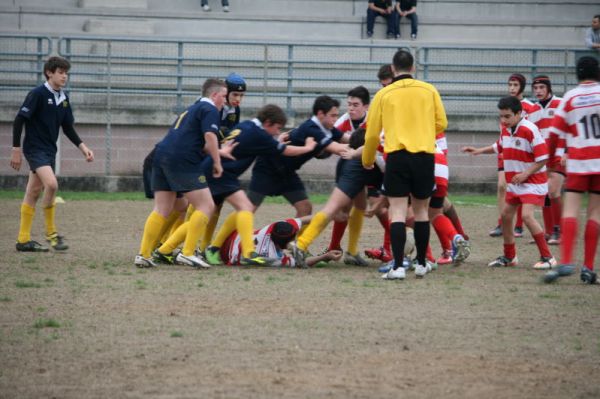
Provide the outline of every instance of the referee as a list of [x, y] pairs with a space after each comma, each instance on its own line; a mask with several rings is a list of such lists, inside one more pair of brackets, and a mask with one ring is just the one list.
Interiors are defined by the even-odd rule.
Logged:
[[447, 126], [446, 114], [439, 94], [433, 85], [414, 79], [412, 75], [415, 71], [413, 55], [404, 50], [398, 50], [393, 58], [392, 69], [394, 73], [393, 82], [378, 92], [371, 103], [367, 120], [367, 130], [362, 159], [363, 166], [368, 169], [373, 168], [376, 149], [380, 140], [380, 132], [384, 132], [384, 151], [387, 155], [387, 160], [383, 186], [390, 203], [389, 211], [391, 222], [390, 229], [395, 266], [381, 277], [388, 279], [404, 279], [405, 271], [402, 265], [406, 235], [405, 221], [409, 202], [409, 195], [415, 216], [414, 234], [417, 251], [417, 263], [415, 273], [417, 277], [423, 277], [428, 271], [426, 260], [426, 251], [429, 241], [428, 205], [434, 186], [434, 154], [436, 133], [444, 131]]

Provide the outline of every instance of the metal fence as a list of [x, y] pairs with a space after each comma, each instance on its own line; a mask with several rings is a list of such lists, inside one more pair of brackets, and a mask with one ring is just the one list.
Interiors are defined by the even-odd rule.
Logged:
[[[253, 109], [272, 102], [283, 105], [290, 116], [302, 116], [309, 113], [314, 97], [325, 93], [343, 99], [347, 90], [358, 85], [364, 85], [373, 93], [378, 89], [377, 72], [380, 66], [390, 62], [398, 44], [312, 44], [302, 43], [210, 40], [138, 39], [115, 37], [69, 36], [52, 39], [46, 36], [0, 35], [0, 53], [1, 65], [0, 92], [5, 100], [15, 98], [20, 101], [34, 82], [42, 82], [41, 70], [45, 58], [54, 52], [71, 60], [74, 66], [70, 74], [68, 89], [72, 97], [76, 96], [76, 102], [105, 115], [106, 174], [111, 174], [111, 129], [114, 113], [129, 110], [133, 112], [151, 112], [168, 110], [177, 113], [198, 97], [202, 82], [208, 77], [222, 77], [232, 71], [243, 74], [250, 89], [243, 104], [246, 109]], [[416, 58], [417, 77], [437, 85], [449, 115], [490, 115], [499, 97], [506, 94], [506, 77], [515, 72], [523, 73], [529, 80], [538, 73], [550, 74], [556, 92], [562, 92], [576, 84], [573, 68], [576, 58], [585, 50], [565, 49], [530, 49], [467, 47], [417, 46], [409, 48]]]

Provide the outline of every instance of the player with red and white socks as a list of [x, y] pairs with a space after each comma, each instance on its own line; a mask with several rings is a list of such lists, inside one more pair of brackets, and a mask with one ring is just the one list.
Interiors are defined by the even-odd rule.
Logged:
[[443, 214], [444, 203], [448, 190], [448, 180], [449, 174], [446, 157], [440, 149], [436, 147], [435, 160], [435, 190], [431, 198], [429, 206], [429, 219], [437, 234], [443, 251], [442, 256], [436, 260], [438, 265], [453, 264], [459, 264], [469, 256], [470, 252], [470, 244], [464, 237], [457, 232], [449, 218]]
[[492, 145], [483, 148], [465, 147], [463, 151], [475, 155], [487, 153], [503, 153], [507, 190], [504, 207], [502, 213], [502, 226], [504, 242], [504, 253], [488, 265], [492, 267], [507, 266], [516, 266], [518, 262], [512, 226], [517, 207], [522, 204], [523, 212], [523, 219], [528, 229], [535, 240], [540, 253], [540, 259], [533, 267], [537, 269], [550, 269], [556, 265], [556, 261], [552, 256], [544, 236], [544, 231], [534, 217], [534, 208], [543, 206], [545, 197], [547, 193], [547, 176], [545, 167], [548, 157], [548, 151], [545, 141], [541, 136], [536, 125], [521, 116], [521, 103], [514, 97], [505, 97], [499, 101], [498, 106], [502, 130], [499, 140]]
[[567, 176], [561, 226], [562, 237], [560, 265], [574, 265], [573, 252], [578, 231], [578, 218], [583, 193], [588, 192], [588, 201], [587, 218], [584, 236], [584, 259], [580, 277], [583, 282], [593, 284], [597, 279], [597, 274], [593, 271], [600, 230], [600, 86], [599, 79], [600, 73], [598, 60], [592, 57], [581, 57], [577, 64], [576, 71], [579, 85], [565, 94], [553, 119], [550, 137], [550, 156], [556, 155], [556, 146], [562, 137], [566, 139], [566, 149], [568, 156], [566, 163]]

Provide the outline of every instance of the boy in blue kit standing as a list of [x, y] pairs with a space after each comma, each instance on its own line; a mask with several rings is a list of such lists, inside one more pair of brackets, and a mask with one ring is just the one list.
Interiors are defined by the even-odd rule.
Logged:
[[289, 133], [289, 141], [291, 145], [302, 146], [308, 137], [312, 137], [318, 143], [314, 150], [297, 157], [286, 157], [281, 155], [271, 156], [259, 156], [253, 168], [248, 197], [257, 209], [266, 196], [275, 196], [282, 195], [296, 210], [296, 217], [310, 215], [312, 211], [312, 205], [309, 200], [303, 183], [298, 175], [297, 171], [307, 162], [314, 157], [324, 154], [339, 154], [348, 147], [340, 142], [344, 135], [333, 126], [339, 115], [339, 101], [327, 96], [320, 96], [315, 99], [313, 106], [313, 116]]
[[[94, 154], [80, 139], [73, 127], [74, 121], [69, 99], [62, 89], [66, 84], [71, 63], [60, 57], [52, 57], [45, 63], [43, 72], [47, 80], [44, 84], [34, 89], [28, 94], [15, 119], [13, 126], [13, 145], [10, 164], [13, 169], [19, 170], [22, 162], [22, 153], [29, 164], [30, 170], [25, 196], [21, 208], [21, 217], [20, 228], [16, 246], [17, 251], [30, 252], [47, 252], [48, 248], [31, 239], [31, 229], [36, 203], [43, 188], [42, 204], [44, 211], [46, 230], [46, 239], [55, 250], [65, 250], [69, 248], [63, 241], [63, 237], [58, 234], [55, 222], [55, 200], [58, 184], [54, 171], [58, 137], [60, 127], [73, 144], [79, 148], [88, 162], [94, 161]], [[21, 151], [21, 137], [23, 125], [25, 125], [26, 134]]]
[[209, 79], [203, 85], [202, 98], [181, 114], [173, 124], [165, 138], [157, 144], [153, 164], [152, 184], [155, 205], [145, 224], [140, 250], [134, 261], [137, 267], [155, 267], [151, 254], [161, 236], [168, 217], [173, 208], [177, 192], [181, 192], [194, 208], [189, 221], [180, 226], [174, 234], [178, 234], [182, 228], [185, 232], [185, 243], [182, 251], [177, 257], [178, 262], [196, 267], [210, 267], [205, 262], [194, 254], [197, 242], [202, 235], [210, 217], [214, 210], [214, 203], [208, 189], [202, 163], [208, 154], [213, 160], [212, 175], [219, 178], [223, 172], [219, 150], [218, 138], [220, 122], [220, 111], [225, 103], [226, 86], [223, 81], [216, 79]]
[[[218, 248], [235, 229], [241, 238], [242, 253], [240, 260], [242, 265], [265, 265], [268, 261], [256, 254], [253, 236], [254, 229], [253, 205], [242, 189], [239, 178], [250, 166], [258, 155], [277, 155], [292, 156], [301, 155], [314, 149], [316, 142], [309, 138], [304, 146], [287, 146], [274, 138], [285, 124], [287, 119], [282, 109], [275, 105], [265, 105], [258, 113], [257, 118], [243, 122], [235, 127], [228, 136], [228, 141], [232, 143], [232, 155], [235, 159], [223, 159], [223, 174], [219, 177], [214, 177], [209, 174], [214, 162], [210, 159], [204, 160], [203, 167], [207, 178], [207, 182], [214, 201], [219, 206], [225, 201], [229, 202], [235, 210], [227, 217], [213, 245], [206, 249], [206, 260], [211, 264], [220, 264]], [[156, 256], [159, 260], [169, 262], [172, 258], [171, 254], [184, 238], [175, 234], [157, 251]], [[223, 235], [223, 240], [218, 240]]]

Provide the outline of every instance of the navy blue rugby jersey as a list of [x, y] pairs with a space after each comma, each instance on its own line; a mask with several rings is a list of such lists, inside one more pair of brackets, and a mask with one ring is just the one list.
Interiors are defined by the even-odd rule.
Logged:
[[156, 145], [156, 154], [167, 154], [174, 160], [187, 162], [196, 164], [202, 162], [206, 154], [202, 151], [206, 143], [204, 135], [207, 131], [213, 133], [218, 137], [219, 133], [220, 119], [219, 111], [209, 99], [204, 98], [192, 105], [176, 119], [166, 136]]
[[[268, 156], [278, 155], [284, 152], [286, 145], [278, 141], [263, 129], [261, 122], [257, 119], [245, 121], [235, 126], [226, 139], [234, 141], [238, 145], [233, 149], [232, 154], [235, 159], [222, 158], [222, 164], [225, 174], [232, 176], [240, 176], [249, 168], [256, 157], [261, 155]], [[213, 162], [209, 157], [206, 161], [204, 170], [207, 175], [211, 174]]]
[[223, 108], [220, 113], [221, 117], [220, 128], [220, 139], [222, 140], [226, 138], [234, 127], [240, 122], [240, 107], [232, 107], [226, 104], [225, 104]]
[[289, 145], [303, 146], [308, 137], [313, 137], [318, 144], [313, 151], [299, 156], [291, 157], [287, 157], [280, 155], [267, 157], [261, 156], [257, 158], [255, 169], [270, 171], [276, 171], [286, 173], [298, 170], [308, 161], [322, 152], [322, 150], [334, 141], [340, 141], [344, 134], [334, 127], [330, 131], [324, 128], [315, 116], [313, 116], [291, 132], [290, 131]]
[[69, 99], [64, 91], [57, 92], [52, 89], [50, 85], [46, 82], [30, 91], [24, 101], [18, 113], [20, 115], [26, 119], [25, 126], [26, 135], [23, 144], [23, 152], [28, 153], [35, 151], [42, 151], [48, 153], [56, 153], [57, 149], [57, 141], [61, 125], [73, 125], [74, 119]]

